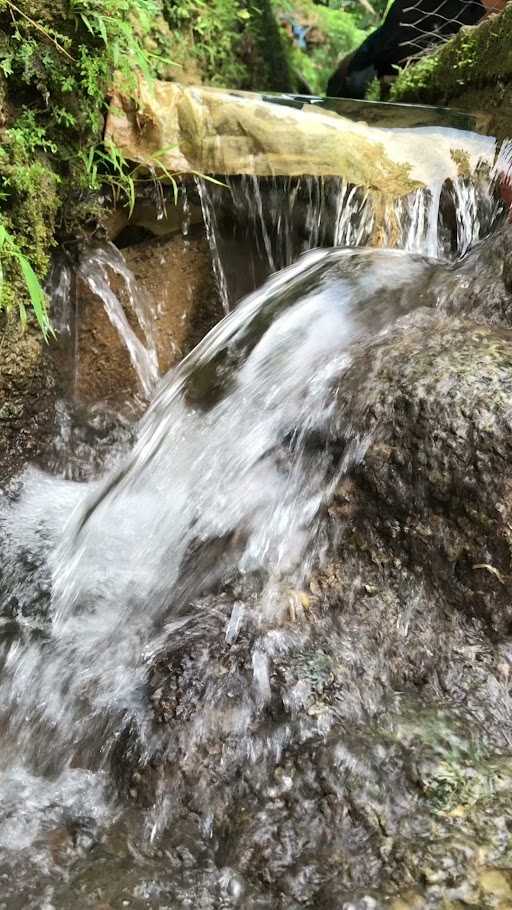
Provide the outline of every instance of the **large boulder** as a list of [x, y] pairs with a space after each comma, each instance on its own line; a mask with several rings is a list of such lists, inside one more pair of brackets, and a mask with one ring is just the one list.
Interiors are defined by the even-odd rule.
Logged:
[[[167, 831], [162, 842], [173, 871], [165, 894], [172, 904], [194, 900], [199, 907], [292, 908], [303, 906], [356, 910], [509, 906], [511, 892], [508, 826], [511, 814], [512, 734], [509, 699], [512, 652], [510, 632], [512, 408], [512, 335], [507, 270], [498, 270], [474, 320], [466, 311], [479, 282], [482, 296], [495, 251], [492, 242], [473, 253], [474, 279], [469, 297], [465, 264], [432, 276], [422, 308], [398, 321], [369, 344], [361, 344], [334, 386], [335, 414], [327, 430], [323, 425], [307, 441], [312, 455], [328, 446], [335, 477], [353, 439], [364, 440], [365, 458], [342, 474], [325, 512], [321, 534], [323, 556], [301, 591], [290, 590], [285, 580], [274, 596], [283, 608], [261, 619], [262, 578], [236, 574], [194, 594], [194, 635], [171, 638], [151, 667], [148, 684], [158, 746], [149, 761], [128, 731], [115, 754], [116, 771], [134, 800], [153, 806], [155, 830]], [[201, 542], [193, 556], [195, 567], [222, 560], [233, 541]], [[510, 236], [495, 240], [503, 257], [509, 249]]]
[[344, 438], [347, 416], [353, 421], [354, 407], [360, 410], [358, 432], [372, 438], [363, 464], [341, 487], [342, 514], [351, 514], [351, 532], [357, 534], [361, 548], [374, 547], [372, 559], [386, 563], [393, 574], [401, 564], [411, 566], [425, 585], [441, 594], [452, 605], [487, 616], [494, 630], [507, 634], [512, 616], [508, 591], [511, 567], [512, 525], [509, 466], [512, 462], [511, 422], [512, 367], [511, 330], [496, 330], [459, 319], [425, 313], [406, 320], [406, 325], [369, 354], [365, 351], [360, 368], [356, 368], [357, 394], [347, 397], [344, 384], [339, 388], [340, 434]]

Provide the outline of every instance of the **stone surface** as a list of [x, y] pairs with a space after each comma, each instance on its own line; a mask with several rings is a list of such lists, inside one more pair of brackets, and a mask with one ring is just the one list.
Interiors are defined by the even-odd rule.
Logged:
[[382, 130], [311, 105], [276, 103], [259, 95], [160, 82], [150, 88], [141, 83], [138, 110], [120, 96], [113, 100], [107, 120], [106, 133], [128, 160], [137, 162], [157, 172], [164, 166], [168, 172], [181, 174], [280, 176], [332, 176], [342, 178], [352, 185], [368, 188], [392, 199], [408, 194], [417, 187], [457, 176], [457, 167], [449, 152], [462, 146], [473, 166], [480, 157], [491, 163], [494, 152], [493, 142], [473, 134], [459, 135], [455, 138], [436, 132], [431, 142], [413, 130]]
[[27, 461], [36, 460], [44, 449], [52, 424], [55, 379], [48, 355], [48, 350], [37, 328], [30, 326], [23, 330], [16, 316], [2, 314], [0, 329], [0, 482], [11, 476]]
[[[447, 910], [505, 908], [510, 902], [512, 790], [512, 722], [509, 709], [512, 650], [510, 591], [512, 528], [512, 355], [511, 300], [501, 274], [496, 274], [472, 320], [464, 270], [443, 275], [445, 295], [438, 311], [426, 306], [396, 323], [391, 331], [357, 352], [336, 388], [336, 416], [327, 433], [311, 434], [310, 448], [329, 446], [335, 466], [354, 433], [370, 441], [363, 462], [339, 483], [324, 517], [325, 560], [311, 575], [303, 592], [281, 591], [282, 617], [269, 630], [258, 624], [261, 579], [238, 575], [191, 598], [203, 622], [189, 641], [171, 641], [151, 669], [148, 688], [159, 738], [159, 751], [146, 766], [129, 735], [115, 757], [117, 779], [146, 806], [159, 794], [173, 810], [164, 846], [175, 873], [168, 893], [177, 906], [186, 899], [212, 910], [222, 902], [221, 880], [239, 881], [247, 910], [309, 906], [330, 910]], [[271, 699], [265, 710], [255, 710], [252, 655], [263, 635], [276, 635], [270, 668]], [[195, 567], [225, 559], [234, 541], [201, 541], [193, 555]], [[235, 604], [244, 604], [246, 621], [236, 641], [226, 642], [225, 624]], [[488, 280], [493, 256], [485, 246], [474, 254], [483, 265], [471, 291]], [[252, 716], [245, 740], [240, 732], [240, 705]], [[433, 282], [425, 299], [434, 302], [440, 290]], [[498, 238], [503, 252], [511, 237]]]
[[[135, 276], [140, 291], [148, 300], [155, 329], [160, 370], [162, 374], [175, 364], [200, 340], [222, 315], [212, 271], [208, 246], [200, 230], [185, 239], [180, 233], [161, 240], [153, 239], [122, 250], [128, 266]], [[84, 403], [102, 402], [117, 407], [133, 401], [137, 392], [135, 375], [125, 346], [110, 322], [101, 302], [81, 282], [78, 288], [80, 315], [77, 367], [74, 393]], [[113, 280], [113, 285], [121, 294], [127, 316], [134, 330], [140, 336], [140, 330], [117, 281]]]

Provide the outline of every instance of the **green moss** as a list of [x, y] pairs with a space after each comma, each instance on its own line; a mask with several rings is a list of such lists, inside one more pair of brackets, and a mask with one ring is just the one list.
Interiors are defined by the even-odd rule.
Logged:
[[416, 64], [401, 70], [397, 78], [390, 91], [390, 100], [405, 100], [412, 97], [421, 98], [424, 94], [429, 92], [430, 88], [434, 81], [439, 64], [437, 55], [433, 55], [425, 57]]
[[382, 100], [381, 93], [382, 95], [380, 79], [375, 78], [370, 84], [366, 92], [366, 100], [377, 102]]
[[48, 265], [48, 255], [54, 241], [55, 222], [59, 204], [58, 190], [60, 179], [49, 162], [47, 157], [49, 150], [43, 134], [36, 124], [34, 115], [30, 112], [20, 116], [13, 127], [4, 131], [3, 146], [0, 152], [0, 197], [4, 202], [3, 221], [10, 233], [16, 234], [18, 245], [22, 252], [29, 257], [34, 267], [40, 274], [44, 274]]
[[76, 218], [77, 203], [83, 206], [85, 198], [99, 189], [104, 179], [112, 179], [112, 169], [101, 148], [104, 114], [115, 75], [129, 91], [136, 86], [137, 74], [159, 75], [165, 62], [146, 45], [152, 34], [152, 23], [159, 10], [158, 0], [55, 0], [49, 2], [0, 0], [0, 66], [2, 114], [2, 149], [0, 155], [0, 224], [10, 240], [2, 246], [3, 281], [0, 308], [9, 308], [17, 301], [23, 313], [27, 296], [25, 260], [29, 263], [41, 281], [45, 276], [52, 248], [58, 239], [65, 237]]
[[471, 165], [466, 151], [462, 149], [452, 149], [450, 153], [452, 159], [457, 166], [459, 175], [464, 178], [471, 178]]
[[292, 88], [292, 80], [279, 30], [270, 0], [255, 4], [247, 0], [214, 0], [207, 4], [199, 0], [164, 0], [164, 12], [171, 34], [171, 56], [182, 68], [175, 73], [178, 79], [184, 74], [186, 79], [204, 81], [217, 86], [253, 90], [278, 90], [287, 91]]
[[[314, 93], [321, 94], [325, 92], [326, 84], [335, 67], [337, 61], [356, 48], [364, 39], [366, 32], [355, 15], [344, 8], [332, 8], [320, 5], [311, 0], [274, 0], [273, 6], [287, 45], [291, 69], [300, 78], [305, 81]], [[299, 47], [291, 34], [291, 21], [305, 28], [305, 47]], [[375, 17], [374, 25], [378, 24], [378, 17]]]
[[[246, 3], [247, 9], [253, 11], [252, 28], [252, 38], [248, 41], [249, 36], [246, 32], [244, 56], [249, 68], [249, 81], [245, 87], [254, 90], [292, 91], [297, 88], [292, 66], [286, 52], [286, 44], [277, 20], [273, 3], [269, 0], [264, 0], [257, 7], [251, 3]], [[252, 56], [246, 52], [252, 44]]]
[[128, 203], [133, 202], [133, 182], [128, 165], [114, 148], [103, 146], [104, 117], [114, 82], [128, 95], [135, 94], [139, 78], [181, 76], [192, 60], [198, 79], [235, 88], [292, 89], [287, 59], [269, 0], [256, 5], [248, 0], [214, 0], [209, 5], [200, 0], [45, 0], [0, 0], [0, 128], [2, 135], [0, 158], [0, 225], [10, 238], [0, 252], [3, 269], [0, 308], [10, 308], [16, 300], [23, 306], [26, 297], [20, 272], [21, 257], [27, 257], [40, 280], [44, 278], [53, 246], [94, 225], [99, 213], [98, 192], [107, 183], [115, 196], [124, 195]]

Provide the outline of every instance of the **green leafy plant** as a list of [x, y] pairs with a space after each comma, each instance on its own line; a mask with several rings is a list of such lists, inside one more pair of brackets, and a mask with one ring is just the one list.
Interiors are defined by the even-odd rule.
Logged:
[[121, 195], [133, 207], [135, 188], [129, 167], [116, 149], [104, 147], [102, 137], [104, 117], [114, 83], [127, 94], [134, 94], [140, 78], [152, 79], [169, 63], [158, 42], [151, 44], [152, 29], [161, 16], [161, 0], [31, 0], [0, 0], [0, 98], [3, 110], [8, 112], [8, 122], [4, 124], [0, 154], [0, 215], [4, 233], [0, 253], [3, 269], [3, 309], [8, 308], [21, 298], [20, 315], [26, 315], [26, 306], [31, 306], [41, 327], [49, 332], [43, 315], [41, 295], [36, 292], [35, 277], [41, 286], [48, 267], [51, 250], [56, 242], [83, 230], [83, 224], [92, 223], [100, 208], [92, 195], [105, 183], [112, 187], [114, 203]]
[[[42, 286], [29, 261], [16, 244], [15, 240], [9, 233], [4, 225], [0, 224], [0, 310], [2, 306], [4, 275], [2, 263], [6, 258], [14, 261], [17, 265], [23, 278], [34, 315], [45, 339], [53, 333], [47, 312], [46, 297]], [[18, 299], [18, 306], [22, 323], [26, 325], [27, 315], [24, 300]]]
[[[3, 309], [15, 308], [21, 298], [20, 313], [34, 305], [20, 259], [13, 254], [16, 247], [42, 285], [54, 245], [89, 235], [102, 217], [99, 195], [133, 209], [137, 181], [155, 178], [125, 160], [119, 150], [103, 141], [105, 114], [115, 86], [135, 102], [139, 81], [172, 75], [181, 77], [192, 60], [200, 79], [233, 87], [289, 90], [288, 66], [270, 0], [113, 0], [0, 0], [0, 221], [7, 233], [0, 254], [3, 270]], [[177, 176], [163, 168], [163, 157], [156, 155], [154, 173], [171, 185], [175, 197], [178, 193]], [[107, 185], [110, 194], [97, 192]], [[250, 82], [256, 73], [258, 84]]]

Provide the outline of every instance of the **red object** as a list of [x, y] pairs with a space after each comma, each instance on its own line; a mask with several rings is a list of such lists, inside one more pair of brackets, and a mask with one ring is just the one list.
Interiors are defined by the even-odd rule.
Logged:
[[512, 221], [512, 175], [506, 175], [500, 176], [499, 185], [499, 190], [502, 200], [509, 205], [509, 221]]

